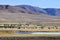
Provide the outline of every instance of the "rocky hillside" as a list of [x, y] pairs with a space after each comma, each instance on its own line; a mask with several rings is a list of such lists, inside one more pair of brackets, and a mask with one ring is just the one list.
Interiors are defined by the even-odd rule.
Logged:
[[14, 6], [6, 5], [0, 5], [0, 21], [12, 21], [25, 22], [60, 22], [60, 9], [48, 8], [41, 8], [28, 5], [18, 5]]

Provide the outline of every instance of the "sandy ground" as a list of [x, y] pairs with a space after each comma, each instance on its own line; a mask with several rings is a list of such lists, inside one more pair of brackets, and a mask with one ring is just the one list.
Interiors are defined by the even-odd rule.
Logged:
[[0, 40], [60, 40], [60, 37], [0, 37]]

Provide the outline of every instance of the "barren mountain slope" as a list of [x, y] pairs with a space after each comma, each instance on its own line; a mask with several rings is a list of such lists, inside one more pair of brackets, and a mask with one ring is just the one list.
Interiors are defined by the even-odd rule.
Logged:
[[[41, 12], [40, 13], [36, 12], [30, 10], [30, 11], [23, 9], [20, 7], [13, 6], [5, 5], [0, 5], [0, 21], [12, 21], [25, 22], [60, 22], [60, 16], [53, 16], [42, 13], [44, 12], [47, 13], [45, 11]], [[41, 8], [40, 10], [42, 10]], [[37, 13], [38, 13], [38, 14], [37, 15]]]

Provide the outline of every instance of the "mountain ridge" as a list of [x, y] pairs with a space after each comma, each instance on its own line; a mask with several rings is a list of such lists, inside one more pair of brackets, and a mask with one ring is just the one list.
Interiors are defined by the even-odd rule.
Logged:
[[58, 8], [41, 8], [28, 5], [19, 5], [21, 6], [17, 6], [23, 8], [24, 10], [24, 7], [26, 11], [28, 7], [28, 9], [31, 9], [29, 10], [39, 14], [40, 13], [41, 13], [53, 16], [60, 16], [60, 9]]
[[52, 16], [60, 16], [60, 9], [56, 8], [41, 8], [28, 5], [18, 5], [14, 6], [6, 5], [0, 5], [0, 11], [1, 9], [4, 10], [5, 9], [6, 11], [6, 9], [14, 13], [15, 12], [24, 12], [22, 13], [26, 12], [30, 14], [44, 14]]

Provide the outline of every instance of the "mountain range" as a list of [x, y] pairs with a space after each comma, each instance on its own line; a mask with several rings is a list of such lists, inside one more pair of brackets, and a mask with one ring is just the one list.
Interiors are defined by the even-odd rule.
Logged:
[[0, 5], [0, 21], [12, 21], [25, 22], [60, 22], [60, 9], [58, 8], [41, 8], [29, 5], [18, 5], [14, 6], [8, 5]]

